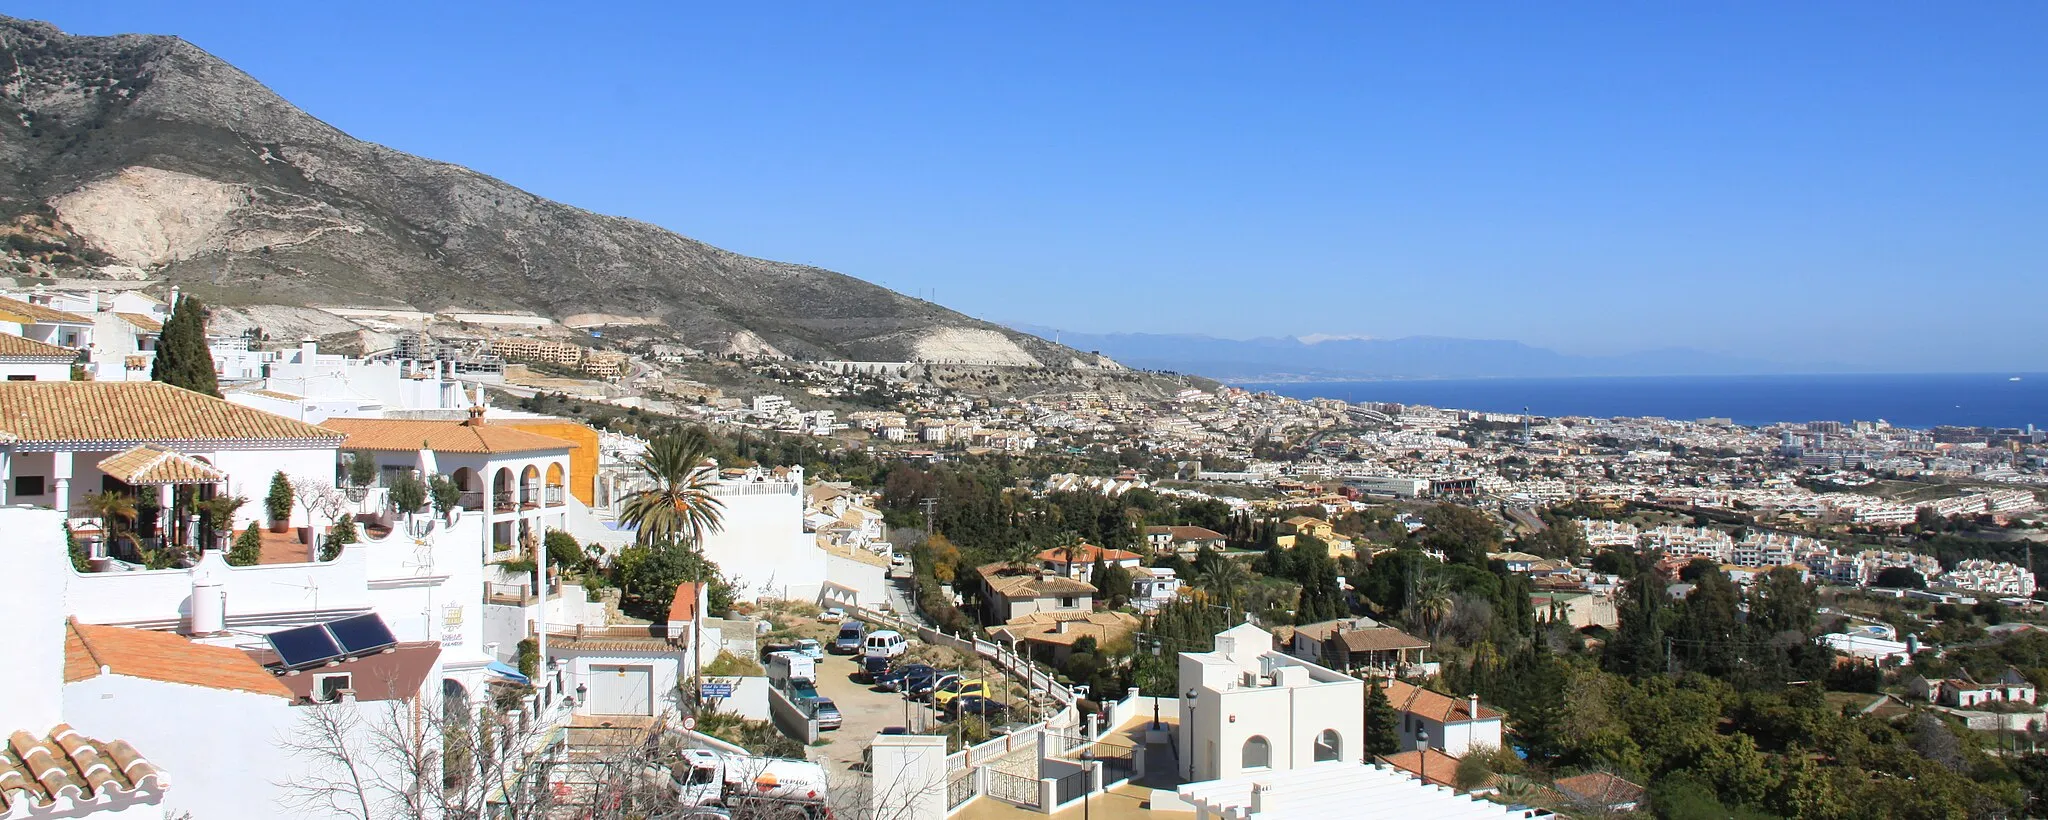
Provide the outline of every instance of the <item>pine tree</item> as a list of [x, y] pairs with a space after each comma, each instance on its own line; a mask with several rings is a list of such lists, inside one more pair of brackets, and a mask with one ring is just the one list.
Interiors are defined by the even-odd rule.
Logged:
[[165, 324], [159, 338], [151, 374], [153, 380], [218, 397], [218, 384], [210, 352], [205, 337], [206, 313], [204, 305], [196, 298], [187, 296], [180, 299]]
[[1365, 726], [1365, 745], [1368, 756], [1375, 758], [1394, 754], [1399, 751], [1398, 717], [1379, 680], [1375, 679], [1370, 682], [1366, 699], [1364, 720]]

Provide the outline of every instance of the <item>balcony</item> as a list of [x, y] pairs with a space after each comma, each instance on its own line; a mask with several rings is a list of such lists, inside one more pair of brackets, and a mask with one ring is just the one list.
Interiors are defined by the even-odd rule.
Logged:
[[549, 507], [560, 506], [566, 503], [565, 496], [564, 487], [557, 485], [545, 487], [543, 501], [544, 505]]

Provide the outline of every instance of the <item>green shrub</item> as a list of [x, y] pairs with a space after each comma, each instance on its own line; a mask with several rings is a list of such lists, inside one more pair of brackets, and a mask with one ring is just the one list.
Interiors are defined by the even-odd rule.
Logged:
[[260, 530], [252, 523], [233, 543], [226, 556], [226, 562], [233, 566], [254, 566], [260, 561], [262, 546]]
[[340, 555], [344, 547], [359, 542], [358, 531], [352, 515], [344, 513], [331, 528], [321, 551], [320, 560], [331, 561]]
[[517, 667], [520, 673], [530, 680], [536, 679], [540, 660], [538, 644], [535, 638], [527, 638], [520, 641], [517, 646]]
[[392, 481], [389, 490], [391, 502], [400, 514], [409, 514], [417, 512], [427, 503], [427, 489], [421, 480], [411, 472], [404, 472]]
[[263, 504], [273, 523], [289, 522], [293, 503], [293, 488], [285, 473], [279, 471], [274, 474]]

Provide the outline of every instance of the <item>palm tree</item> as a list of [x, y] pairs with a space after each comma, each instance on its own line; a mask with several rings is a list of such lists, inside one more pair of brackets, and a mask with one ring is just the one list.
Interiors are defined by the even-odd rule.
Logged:
[[1243, 586], [1250, 581], [1250, 573], [1242, 564], [1235, 560], [1219, 557], [1202, 571], [1199, 577], [1199, 585], [1214, 594], [1225, 604], [1234, 605]]
[[709, 443], [701, 430], [694, 429], [681, 433], [669, 433], [656, 437], [634, 463], [655, 485], [651, 488], [634, 493], [621, 505], [621, 522], [637, 528], [636, 541], [643, 545], [678, 543], [698, 544], [704, 536], [721, 531], [723, 504], [710, 493], [717, 478], [708, 464]]
[[1441, 627], [1455, 606], [1449, 583], [1440, 575], [1431, 575], [1423, 579], [1418, 585], [1413, 599], [1410, 603], [1411, 617], [1430, 628], [1432, 643], [1440, 636]]
[[124, 542], [135, 548], [139, 548], [139, 543], [132, 529], [139, 515], [135, 498], [125, 493], [102, 491], [88, 494], [83, 498], [81, 512], [101, 520], [103, 536], [109, 545]]

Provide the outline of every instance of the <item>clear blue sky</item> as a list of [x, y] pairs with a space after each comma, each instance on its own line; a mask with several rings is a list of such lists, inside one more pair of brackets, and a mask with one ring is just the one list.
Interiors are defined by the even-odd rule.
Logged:
[[1896, 370], [2048, 369], [2048, 322], [2040, 317], [2048, 260], [2048, 3], [1487, 3], [1483, 4], [765, 3], [691, 4], [187, 3], [24, 0], [5, 9], [80, 33], [176, 33], [241, 67], [311, 113], [361, 138], [487, 172], [551, 199], [646, 220], [740, 252], [833, 268], [994, 320], [1094, 331], [1196, 332], [1235, 337], [1321, 333], [1511, 338], [1574, 352], [1613, 352], [1674, 345], [1786, 360], [1826, 359]]

